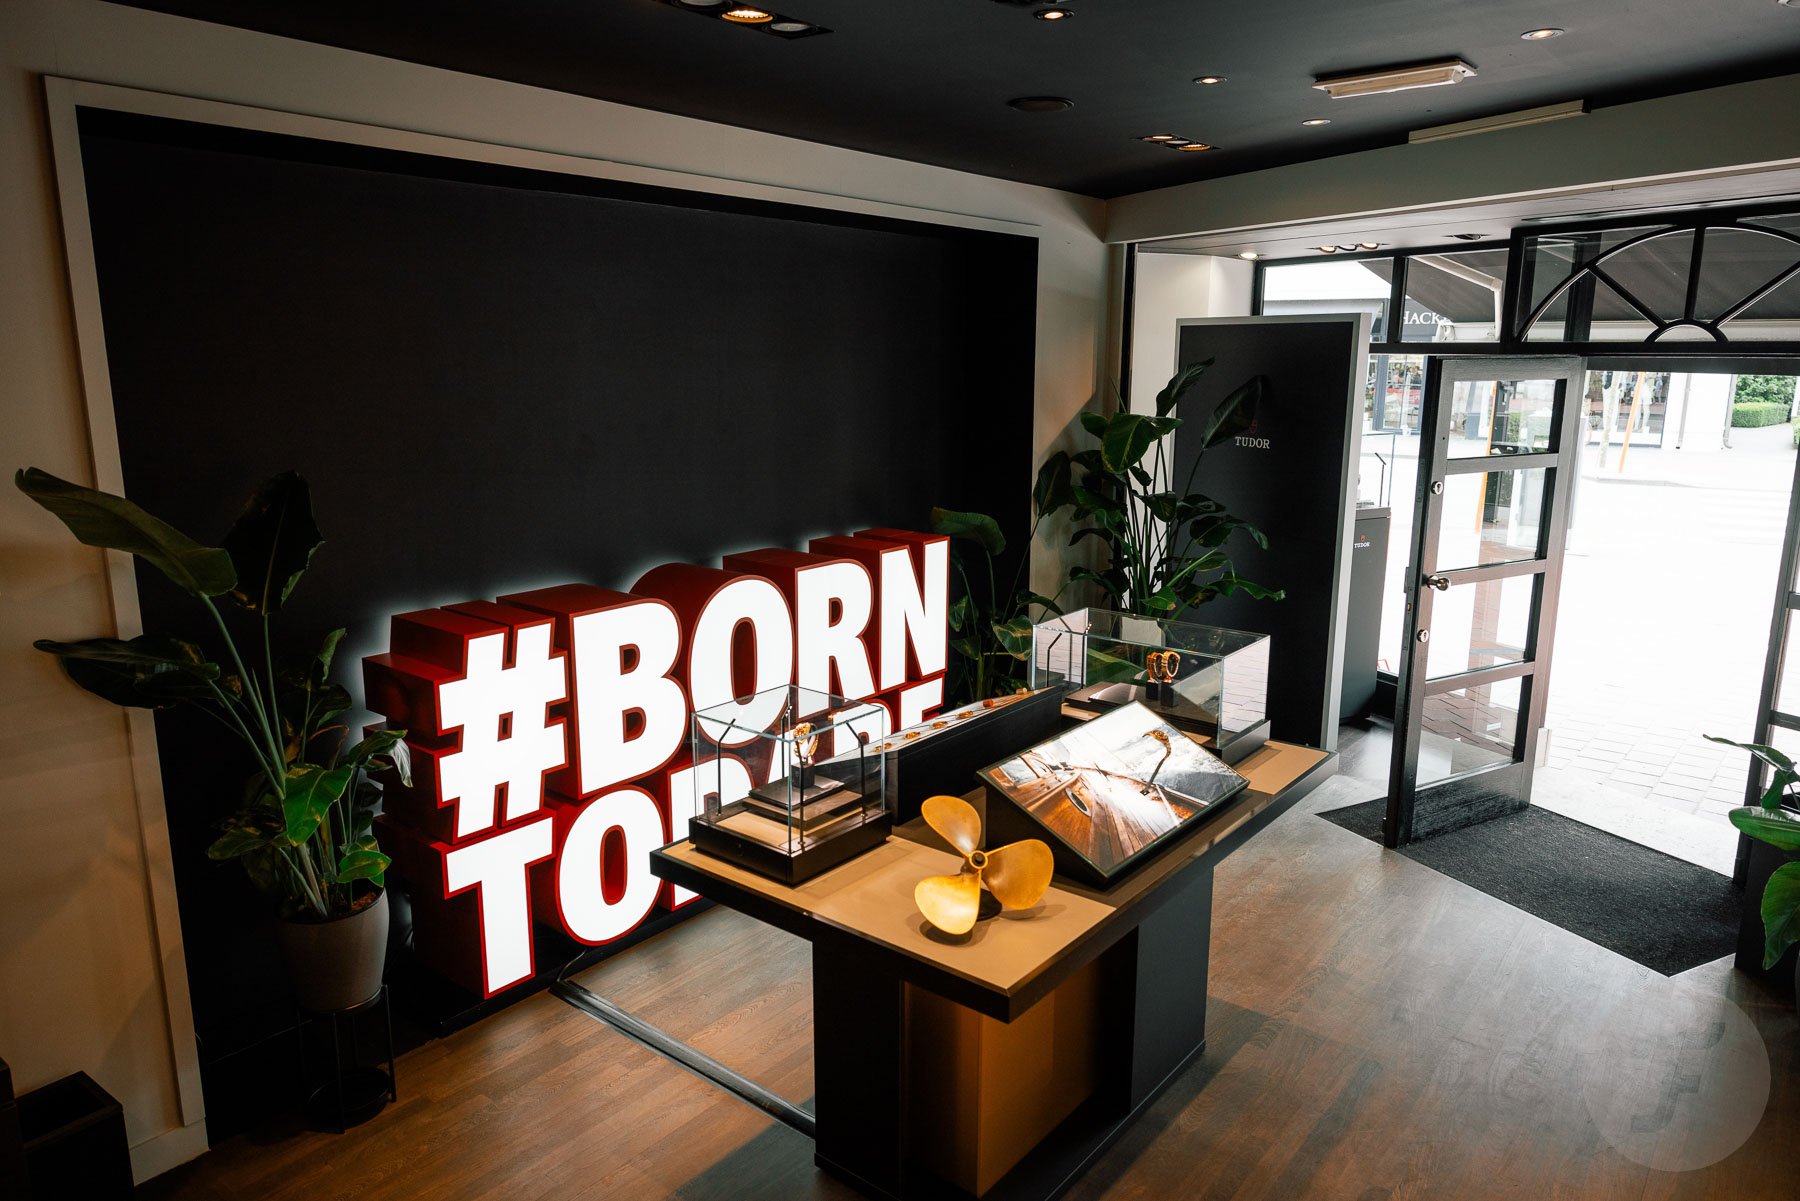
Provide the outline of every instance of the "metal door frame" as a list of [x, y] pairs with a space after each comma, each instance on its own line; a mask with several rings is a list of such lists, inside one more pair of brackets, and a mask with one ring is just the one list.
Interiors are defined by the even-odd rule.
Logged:
[[[1427, 361], [1411, 559], [1408, 568], [1411, 585], [1397, 701], [1384, 843], [1393, 847], [1528, 805], [1539, 736], [1544, 721], [1562, 566], [1582, 429], [1585, 359], [1572, 356], [1431, 356]], [[1437, 571], [1438, 529], [1446, 477], [1496, 470], [1546, 469], [1548, 503], [1540, 518], [1537, 554], [1522, 560]], [[1424, 702], [1429, 696], [1521, 678], [1520, 704], [1511, 760], [1428, 784], [1425, 788], [1450, 798], [1443, 811], [1420, 823], [1418, 769]], [[1434, 589], [1521, 576], [1535, 576], [1526, 642], [1521, 662], [1475, 669], [1433, 680], [1426, 679]], [[1550, 432], [1551, 451], [1451, 460], [1448, 403], [1456, 383], [1472, 381], [1517, 382], [1556, 379], [1558, 403]]]

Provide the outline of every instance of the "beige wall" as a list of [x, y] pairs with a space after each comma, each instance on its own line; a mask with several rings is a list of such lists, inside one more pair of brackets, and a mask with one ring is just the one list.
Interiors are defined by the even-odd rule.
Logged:
[[[800, 190], [828, 206], [864, 207], [867, 201], [1036, 226], [1040, 236], [1035, 450], [1041, 454], [1094, 393], [1103, 356], [1110, 258], [1098, 235], [1104, 206], [1086, 198], [83, 0], [3, 0], [0, 13], [0, 414], [8, 469], [30, 464], [85, 482], [96, 478], [78, 371], [40, 76], [57, 75], [685, 173], [689, 187], [735, 190], [741, 182]], [[68, 684], [51, 661], [28, 648], [33, 637], [80, 638], [116, 628], [100, 554], [74, 546], [52, 519], [7, 487], [0, 495], [0, 1056], [10, 1060], [22, 1089], [85, 1068], [123, 1102], [140, 1178], [189, 1157], [205, 1146], [193, 1073], [193, 1043], [152, 776], [135, 789], [127, 720]], [[1061, 576], [1061, 564], [1048, 559], [1037, 568], [1041, 580]]]
[[1785, 119], [1800, 103], [1800, 74], [1603, 108], [1580, 118], [1441, 141], [1382, 148], [1143, 192], [1113, 200], [1108, 207], [1108, 240], [1123, 242], [1221, 230], [1251, 230], [1343, 215], [1417, 212], [1445, 204], [1574, 193], [1585, 197], [1578, 212], [1608, 209], [1607, 189], [1623, 184], [1800, 164], [1800, 123]]
[[1155, 397], [1175, 371], [1177, 321], [1182, 319], [1250, 315], [1254, 266], [1251, 262], [1205, 255], [1140, 251], [1136, 257], [1132, 319], [1130, 404], [1134, 410], [1151, 411]]

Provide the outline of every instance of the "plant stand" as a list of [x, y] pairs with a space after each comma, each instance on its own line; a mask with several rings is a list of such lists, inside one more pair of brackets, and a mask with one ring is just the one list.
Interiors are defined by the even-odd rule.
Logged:
[[[398, 1100], [390, 995], [385, 983], [375, 995], [358, 1006], [330, 1012], [317, 1012], [296, 1005], [296, 1027], [299, 1044], [298, 1077], [306, 1094], [308, 1111], [321, 1128], [341, 1133], [376, 1116], [389, 1102]], [[360, 1063], [359, 1019], [379, 1011], [387, 1068]], [[321, 1081], [310, 1065], [313, 1041], [308, 1030], [321, 1024], [330, 1025], [330, 1061]], [[348, 1060], [345, 1051], [345, 1025], [348, 1029]]]

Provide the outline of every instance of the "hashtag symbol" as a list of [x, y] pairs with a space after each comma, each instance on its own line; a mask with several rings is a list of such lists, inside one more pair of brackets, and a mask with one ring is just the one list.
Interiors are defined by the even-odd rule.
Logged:
[[444, 728], [461, 727], [460, 749], [443, 757], [439, 767], [440, 803], [456, 806], [455, 836], [459, 840], [492, 828], [501, 809], [509, 823], [542, 808], [544, 774], [565, 765], [566, 745], [563, 721], [549, 719], [547, 708], [567, 695], [563, 656], [551, 654], [551, 625], [547, 622], [517, 629], [513, 666], [505, 665], [507, 634], [498, 632], [468, 640], [465, 678], [438, 685], [438, 706]]

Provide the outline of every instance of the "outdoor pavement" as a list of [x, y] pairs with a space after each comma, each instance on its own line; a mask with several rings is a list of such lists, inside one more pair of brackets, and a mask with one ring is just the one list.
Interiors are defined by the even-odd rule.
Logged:
[[1751, 734], [1764, 662], [1795, 456], [1790, 426], [1731, 431], [1732, 449], [1690, 442], [1682, 450], [1632, 447], [1621, 473], [1617, 445], [1601, 464], [1597, 447], [1586, 453], [1565, 569], [1550, 687], [1548, 769], [1546, 783], [1563, 795], [1592, 785], [1598, 796], [1698, 815], [1723, 824], [1726, 811], [1743, 801], [1749, 756], [1702, 739], [1709, 732], [1745, 741]]

